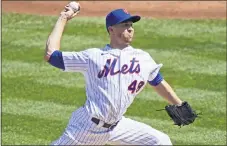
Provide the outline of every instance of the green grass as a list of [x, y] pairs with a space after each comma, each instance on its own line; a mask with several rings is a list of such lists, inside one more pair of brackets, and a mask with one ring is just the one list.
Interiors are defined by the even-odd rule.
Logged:
[[[126, 113], [126, 116], [150, 125], [155, 128], [168, 134], [174, 145], [226, 145], [226, 20], [176, 20], [143, 19], [134, 25], [136, 33], [134, 41], [132, 45], [136, 48], [141, 48], [147, 51], [157, 62], [165, 64], [161, 70], [164, 77], [172, 86], [181, 99], [186, 100], [198, 111], [203, 113], [202, 117], [197, 120], [191, 125], [180, 128], [176, 127], [164, 111], [155, 111], [164, 107], [167, 103], [163, 98], [157, 95], [149, 85], [140, 93]], [[82, 74], [78, 73], [66, 73], [48, 65], [43, 60], [43, 54], [46, 40], [58, 17], [50, 16], [39, 16], [15, 14], [7, 14], [3, 13], [2, 18], [2, 145], [47, 145], [60, 136], [65, 127], [72, 112], [79, 107], [85, 102], [85, 82]], [[62, 40], [62, 50], [72, 51], [78, 51], [92, 47], [103, 47], [108, 41], [108, 35], [106, 32], [104, 24], [104, 18], [83, 18], [79, 17], [71, 21], [66, 27]]]

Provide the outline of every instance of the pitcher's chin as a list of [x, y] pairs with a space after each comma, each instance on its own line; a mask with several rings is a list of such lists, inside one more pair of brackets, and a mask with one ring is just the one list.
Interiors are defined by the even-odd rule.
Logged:
[[132, 38], [128, 38], [130, 39], [125, 40], [125, 43], [129, 45], [129, 43], [130, 45], [133, 39]]

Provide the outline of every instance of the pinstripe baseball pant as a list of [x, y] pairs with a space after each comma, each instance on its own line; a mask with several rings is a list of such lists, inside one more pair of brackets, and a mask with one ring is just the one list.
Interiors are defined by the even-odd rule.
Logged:
[[169, 136], [143, 123], [135, 121], [131, 119], [124, 117], [122, 118], [114, 129], [110, 129], [102, 127], [102, 125], [98, 125], [91, 121], [91, 117], [87, 112], [85, 108], [81, 107], [73, 113], [69, 122], [64, 132], [60, 138], [50, 144], [53, 145], [106, 145], [104, 144], [113, 145], [172, 145]]

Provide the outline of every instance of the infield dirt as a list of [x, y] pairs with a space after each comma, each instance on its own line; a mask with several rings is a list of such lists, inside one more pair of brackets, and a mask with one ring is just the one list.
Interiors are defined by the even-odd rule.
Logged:
[[[140, 15], [145, 17], [164, 18], [190, 18], [199, 19], [210, 18], [214, 19], [219, 18], [226, 19], [226, 1], [139, 1], [141, 2], [135, 1], [78, 1], [81, 5], [81, 11], [79, 16], [105, 16], [111, 10], [117, 8], [123, 8], [128, 10], [131, 14], [135, 14]], [[60, 12], [69, 1], [2, 1], [2, 11], [5, 12], [23, 13], [28, 14], [51, 15], [59, 15]]]

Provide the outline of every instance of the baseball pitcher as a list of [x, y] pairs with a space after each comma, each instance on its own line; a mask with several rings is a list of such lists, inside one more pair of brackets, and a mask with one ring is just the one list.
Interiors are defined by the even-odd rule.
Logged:
[[124, 114], [135, 98], [143, 89], [147, 83], [151, 85], [159, 95], [163, 97], [168, 101], [169, 105], [164, 108], [177, 125], [187, 125], [193, 122], [196, 116], [187, 102], [179, 99], [169, 84], [165, 81], [160, 73], [161, 64], [157, 64], [149, 54], [142, 50], [134, 48], [130, 45], [132, 41], [134, 33], [133, 23], [137, 22], [142, 18], [139, 16], [133, 16], [124, 9], [116, 9], [110, 12], [106, 17], [106, 22], [105, 27], [110, 39], [110, 43], [101, 48], [89, 48], [79, 52], [72, 52], [60, 51], [60, 43], [64, 28], [67, 22], [78, 14], [80, 10], [80, 5], [76, 2], [70, 2], [61, 13], [54, 27], [47, 40], [44, 58], [51, 65], [64, 71], [79, 72], [84, 75], [86, 82], [86, 101], [83, 106], [73, 112], [67, 126], [61, 136], [56, 140], [51, 143], [51, 145], [103, 145], [107, 144], [112, 145], [126, 145], [130, 144], [135, 145], [172, 145], [171, 141], [168, 135], [151, 127], [143, 123], [124, 117]]

